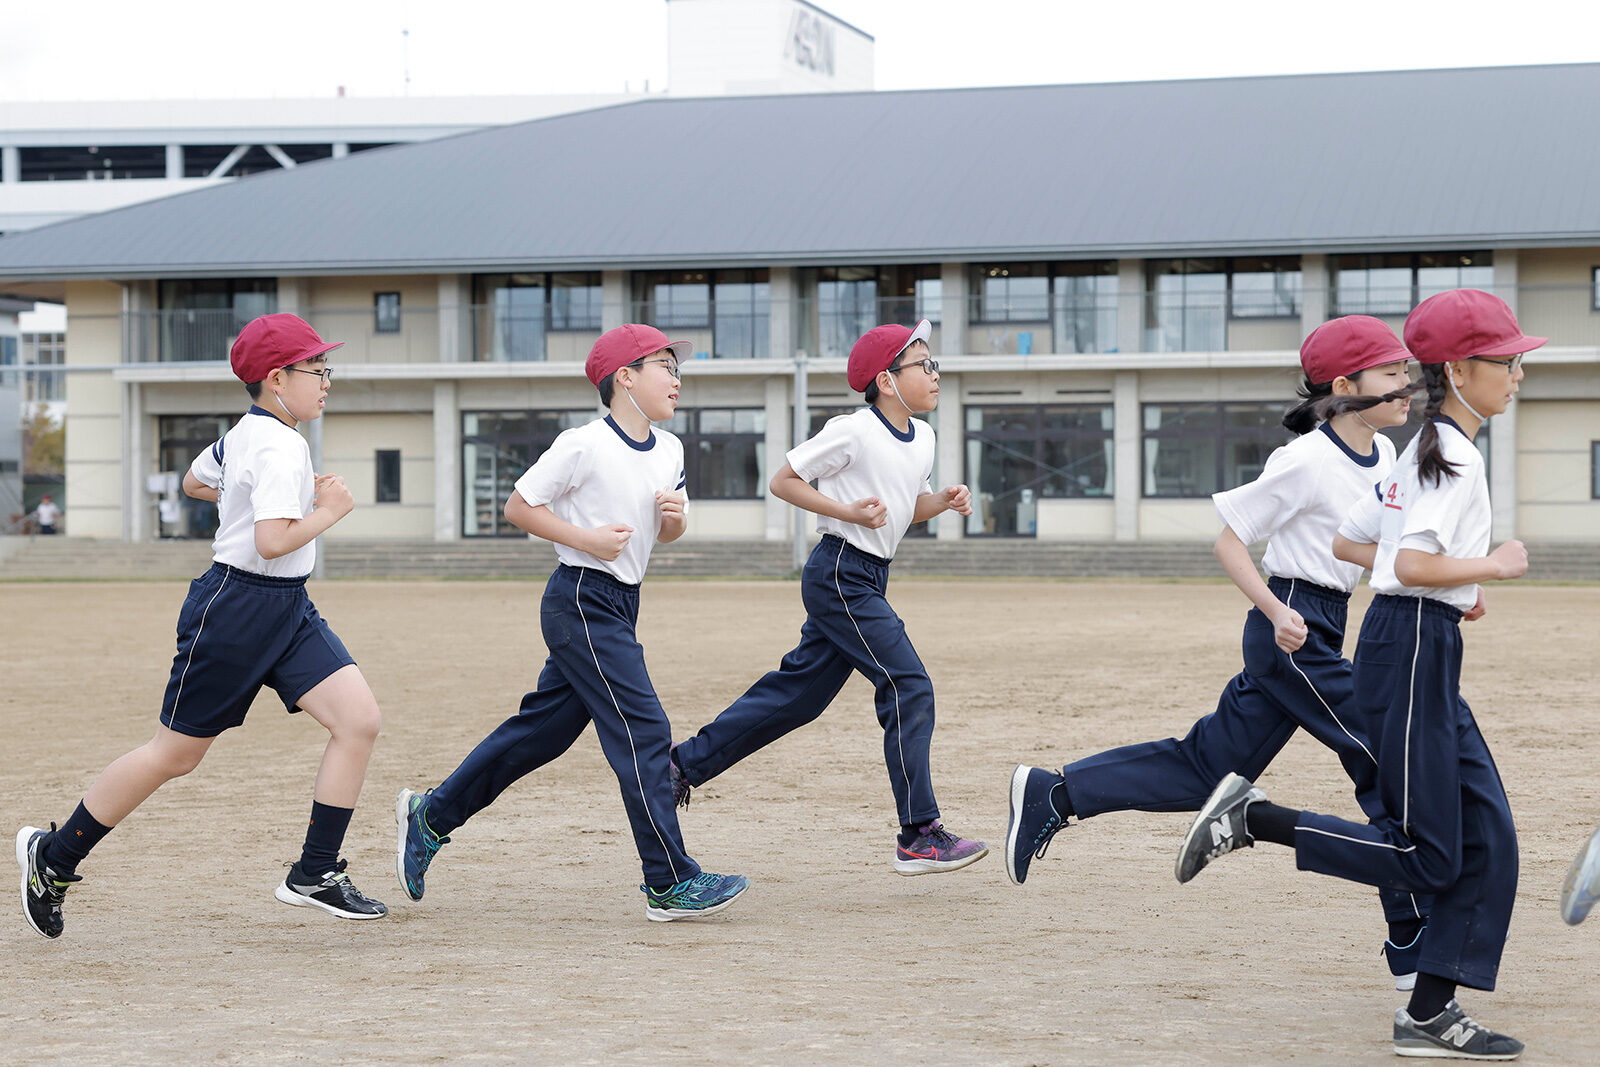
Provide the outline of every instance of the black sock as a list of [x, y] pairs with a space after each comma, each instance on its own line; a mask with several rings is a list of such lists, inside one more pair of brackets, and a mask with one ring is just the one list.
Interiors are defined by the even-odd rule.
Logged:
[[1413, 1020], [1417, 1022], [1426, 1022], [1440, 1014], [1455, 994], [1457, 983], [1443, 977], [1419, 971], [1407, 1010]]
[[920, 827], [916, 825], [902, 824], [898, 837], [898, 841], [901, 846], [909, 846], [919, 835]]
[[1426, 920], [1417, 918], [1388, 922], [1388, 941], [1397, 948], [1410, 948], [1425, 926]]
[[354, 809], [331, 806], [314, 801], [299, 866], [303, 876], [319, 879], [336, 865], [340, 849]]
[[1061, 781], [1052, 787], [1049, 795], [1049, 799], [1055, 811], [1063, 820], [1076, 815], [1071, 803], [1065, 781]]
[[76, 866], [113, 829], [98, 822], [87, 811], [81, 802], [64, 825], [49, 837], [43, 858], [46, 865], [62, 874], [75, 873]]
[[1246, 812], [1246, 828], [1253, 840], [1266, 841], [1290, 847], [1294, 847], [1294, 828], [1303, 812], [1264, 801], [1258, 801], [1248, 805]]

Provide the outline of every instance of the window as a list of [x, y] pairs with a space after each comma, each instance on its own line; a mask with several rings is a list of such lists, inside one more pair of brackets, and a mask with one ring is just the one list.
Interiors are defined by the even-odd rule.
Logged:
[[158, 284], [159, 360], [167, 361], [226, 360], [232, 342], [244, 325], [256, 317], [277, 312], [277, 284], [275, 278], [243, 278], [239, 279], [203, 279], [163, 280]]
[[17, 364], [18, 354], [17, 338], [9, 336], [0, 336], [0, 366], [11, 366]]
[[566, 331], [598, 334], [601, 324], [602, 279], [598, 272], [558, 272], [479, 275], [474, 278], [474, 350], [477, 360], [498, 361], [543, 361], [547, 358], [548, 333]]
[[375, 455], [375, 503], [399, 503], [401, 498], [401, 473], [400, 450], [376, 450]]
[[1113, 408], [1109, 405], [1018, 405], [986, 407], [969, 406], [965, 410], [966, 480], [973, 495], [973, 514], [967, 518], [967, 533], [972, 536], [1032, 536], [1036, 533], [1038, 501], [1043, 498], [1111, 497], [1113, 490]]
[[374, 333], [399, 333], [401, 328], [400, 319], [401, 296], [399, 292], [380, 292], [374, 294]]
[[1592, 441], [1591, 446], [1591, 498], [1600, 500], [1600, 441]]
[[522, 532], [504, 520], [503, 509], [516, 481], [565, 429], [583, 425], [598, 417], [595, 410], [463, 412], [462, 465], [464, 483], [462, 523], [464, 536], [523, 536]]
[[[46, 368], [61, 366], [65, 361], [65, 333], [24, 334], [22, 340], [22, 364]], [[25, 372], [25, 400], [29, 402], [65, 400], [64, 372], [48, 369]]]
[[980, 323], [1020, 322], [1041, 323], [1049, 321], [1050, 267], [1044, 263], [1018, 263], [982, 266], [977, 269], [976, 293], [979, 303], [973, 320]]
[[140, 178], [159, 179], [166, 177], [166, 150], [164, 145], [119, 145], [20, 147], [19, 154], [20, 181], [73, 181]]
[[1115, 261], [1084, 261], [1056, 264], [1052, 270], [1051, 285], [1052, 326], [1054, 337], [1053, 352], [1065, 354], [1112, 352], [1117, 350], [1118, 281]]
[[664, 428], [679, 437], [683, 444], [688, 492], [691, 499], [761, 499], [765, 497], [767, 477], [765, 451], [766, 409], [703, 409], [679, 409]]
[[817, 351], [824, 357], [845, 357], [857, 339], [878, 324], [891, 323], [913, 326], [923, 317], [936, 325], [942, 318], [942, 284], [939, 264], [916, 264], [891, 267], [860, 266], [817, 268], [815, 275], [818, 342]]
[[1488, 288], [1493, 286], [1492, 255], [1489, 251], [1439, 253], [1397, 253], [1329, 256], [1329, 272], [1335, 286], [1330, 315], [1365, 314], [1399, 316], [1407, 314], [1420, 301], [1440, 292], [1463, 287]]
[[1299, 257], [1245, 257], [1231, 260], [1229, 292], [1231, 318], [1252, 318], [1296, 317], [1300, 314], [1302, 277]]
[[1595, 310], [1600, 310], [1600, 266], [1597, 266], [1592, 269], [1592, 308]]
[[645, 272], [635, 275], [635, 283], [641, 318], [664, 330], [675, 328], [703, 328], [711, 326], [711, 292], [710, 271], [671, 271], [667, 272]]
[[1152, 498], [1200, 498], [1253, 481], [1260, 474], [1271, 451], [1288, 441], [1290, 434], [1281, 426], [1284, 404], [1202, 404], [1144, 404], [1143, 413], [1144, 496]]
[[[179, 480], [202, 450], [210, 447], [227, 432], [235, 416], [217, 414], [196, 416], [161, 416], [158, 421], [157, 472], [174, 474]], [[179, 489], [176, 494], [177, 510], [175, 516], [169, 506], [164, 515], [158, 510], [160, 536], [172, 538], [209, 538], [215, 535], [218, 523], [217, 504], [190, 498]]]
[[712, 294], [713, 316], [713, 353], [716, 358], [764, 358], [770, 354], [770, 288], [768, 270], [761, 269], [719, 271], [714, 273]]
[[1154, 352], [1199, 351], [1221, 351], [1226, 345], [1227, 261], [1215, 259], [1181, 259], [1177, 260], [1153, 260], [1147, 265], [1148, 292], [1146, 307], [1146, 350]]

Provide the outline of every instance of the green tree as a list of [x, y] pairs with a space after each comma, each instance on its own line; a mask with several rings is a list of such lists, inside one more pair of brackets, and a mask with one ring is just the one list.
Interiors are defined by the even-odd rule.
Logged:
[[57, 476], [64, 475], [65, 431], [63, 422], [52, 416], [47, 405], [41, 403], [36, 405], [26, 414], [23, 427], [24, 443], [23, 473]]

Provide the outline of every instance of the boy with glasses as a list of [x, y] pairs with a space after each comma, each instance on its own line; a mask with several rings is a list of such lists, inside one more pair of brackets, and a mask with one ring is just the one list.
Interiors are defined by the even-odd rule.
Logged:
[[219, 504], [213, 566], [192, 583], [177, 622], [177, 648], [155, 737], [107, 766], [60, 830], [23, 827], [16, 840], [25, 915], [33, 930], [50, 939], [61, 936], [63, 894], [80, 879], [75, 868], [108, 833], [167, 781], [193, 771], [222, 732], [240, 725], [263, 684], [275, 690], [289, 713], [304, 711], [331, 733], [314, 785], [310, 820], [301, 855], [274, 893], [279, 901], [354, 920], [379, 919], [388, 909], [355, 889], [338, 855], [380, 726], [379, 708], [355, 661], [316, 610], [304, 588], [316, 558], [316, 538], [353, 510], [352, 494], [338, 475], [314, 475], [308, 446], [295, 427], [322, 416], [331, 375], [325, 354], [343, 342], [324, 342], [309, 324], [289, 313], [260, 316], [244, 327], [231, 349], [231, 364], [254, 403], [228, 434], [198, 455], [182, 482], [188, 496]]
[[728, 907], [748, 886], [746, 878], [706, 873], [685, 852], [673, 805], [668, 765], [670, 725], [647, 674], [642, 647], [635, 636], [640, 585], [654, 544], [674, 541], [685, 531], [687, 506], [682, 445], [675, 436], [651, 425], [671, 419], [679, 401], [679, 360], [693, 348], [689, 341], [672, 342], [651, 326], [628, 324], [602, 334], [587, 357], [586, 372], [611, 414], [563, 433], [518, 481], [504, 509], [507, 520], [528, 533], [555, 543], [560, 563], [546, 585], [539, 616], [549, 654], [535, 691], [524, 696], [519, 711], [487, 736], [443, 783], [422, 796], [404, 788], [397, 799], [397, 875], [409, 900], [422, 900], [426, 871], [446, 836], [496, 799], [509, 785], [564, 753], [592, 721], [619, 785], [643, 868], [648, 920], [665, 921], [706, 916]]
[[942, 828], [931, 782], [929, 759], [935, 700], [929, 676], [885, 595], [891, 557], [910, 526], [950, 510], [970, 515], [970, 492], [961, 484], [933, 492], [930, 481], [935, 455], [934, 434], [926, 423], [911, 416], [936, 409], [939, 390], [938, 363], [929, 357], [930, 324], [923, 319], [914, 330], [898, 325], [878, 325], [855, 342], [848, 361], [848, 382], [868, 403], [858, 411], [831, 419], [817, 435], [792, 450], [769, 488], [782, 500], [817, 514], [822, 539], [810, 556], [802, 574], [802, 597], [808, 613], [797, 647], [712, 722], [672, 750], [674, 800], [687, 807], [691, 791], [740, 760], [821, 715], [856, 669], [875, 685], [877, 715], [884, 732], [884, 752], [900, 830], [893, 862], [897, 873], [908, 875], [954, 871], [977, 861], [988, 852], [983, 842], [964, 840]]

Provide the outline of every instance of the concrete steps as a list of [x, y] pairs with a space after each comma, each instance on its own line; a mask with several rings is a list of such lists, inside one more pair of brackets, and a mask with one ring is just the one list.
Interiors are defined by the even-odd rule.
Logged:
[[[1084, 543], [994, 539], [945, 542], [916, 538], [903, 542], [895, 566], [896, 576], [1150, 578], [1221, 578], [1209, 542]], [[449, 542], [335, 540], [323, 542], [325, 578], [543, 578], [556, 565], [551, 545], [522, 539], [478, 539]], [[210, 544], [196, 541], [167, 541], [139, 544], [66, 537], [7, 538], [0, 554], [0, 580], [190, 579], [210, 565]], [[791, 572], [791, 548], [787, 542], [745, 541], [697, 542], [660, 546], [652, 556], [651, 577], [788, 577]], [[1547, 543], [1530, 544], [1532, 581], [1600, 581], [1600, 543]]]

